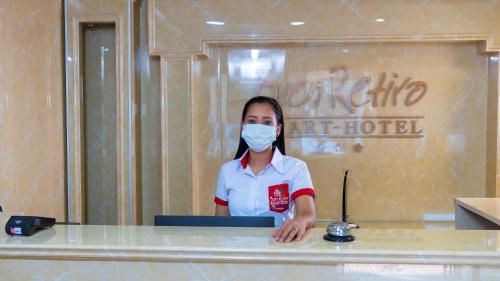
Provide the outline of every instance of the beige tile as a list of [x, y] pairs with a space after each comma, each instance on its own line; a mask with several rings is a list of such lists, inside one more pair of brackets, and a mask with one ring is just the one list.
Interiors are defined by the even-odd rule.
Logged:
[[0, 41], [0, 111], [0, 203], [6, 212], [55, 217], [59, 220], [65, 220], [64, 157], [63, 100], [64, 102], [62, 51], [63, 44], [61, 34], [62, 1], [54, 0], [46, 1], [1, 1], [0, 6], [0, 30], [2, 34]]

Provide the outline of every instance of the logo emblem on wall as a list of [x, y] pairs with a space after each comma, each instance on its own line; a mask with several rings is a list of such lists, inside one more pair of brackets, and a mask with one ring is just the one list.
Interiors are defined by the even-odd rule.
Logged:
[[[280, 83], [272, 83], [265, 78], [260, 85], [259, 94], [273, 96], [278, 99], [287, 111], [287, 137], [291, 138], [336, 139], [355, 138], [404, 139], [423, 138], [424, 134], [421, 123], [425, 116], [414, 114], [367, 114], [366, 111], [384, 111], [401, 108], [403, 112], [415, 112], [411, 108], [418, 104], [424, 97], [428, 89], [427, 82], [415, 80], [411, 77], [404, 77], [400, 78], [398, 73], [393, 73], [389, 76], [386, 72], [381, 73], [376, 80], [368, 76], [364, 76], [356, 80], [349, 80], [350, 73], [346, 65], [338, 65], [329, 69], [327, 78], [317, 80], [301, 80], [284, 85]], [[362, 144], [358, 142], [353, 147], [354, 152], [361, 152], [363, 148]], [[323, 153], [325, 143], [316, 144], [317, 153]], [[303, 113], [297, 115], [297, 111]]]

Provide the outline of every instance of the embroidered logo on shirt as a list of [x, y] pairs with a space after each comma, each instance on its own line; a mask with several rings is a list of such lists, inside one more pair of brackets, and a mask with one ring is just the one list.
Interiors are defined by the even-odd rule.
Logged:
[[270, 211], [277, 212], [281, 213], [289, 209], [289, 204], [290, 198], [289, 193], [289, 189], [288, 184], [284, 183], [268, 187], [269, 201], [269, 207]]

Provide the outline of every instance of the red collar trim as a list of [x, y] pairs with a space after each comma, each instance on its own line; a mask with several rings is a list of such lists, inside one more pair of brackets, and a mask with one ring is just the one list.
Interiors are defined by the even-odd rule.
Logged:
[[249, 158], [249, 153], [248, 149], [245, 153], [245, 154], [241, 160], [241, 164], [243, 168], [243, 169], [247, 169], [246, 168], [248, 164]]
[[[244, 155], [241, 159], [240, 162], [242, 166], [243, 170], [244, 168], [245, 170], [248, 165], [250, 152], [248, 151], [250, 150], [247, 150]], [[268, 163], [268, 164], [271, 163], [274, 157], [274, 152], [269, 162]]]

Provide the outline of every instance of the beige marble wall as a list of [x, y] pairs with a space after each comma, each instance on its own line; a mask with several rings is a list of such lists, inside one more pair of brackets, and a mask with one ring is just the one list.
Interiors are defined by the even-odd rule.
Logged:
[[[486, 58], [476, 53], [498, 51], [500, 4], [489, 1], [385, 1], [381, 2], [309, 1], [194, 1], [138, 1], [140, 11], [132, 14], [141, 17], [137, 62], [142, 65], [135, 81], [139, 82], [141, 101], [133, 93], [132, 100], [123, 100], [122, 107], [127, 108], [130, 103], [140, 108], [142, 120], [138, 126], [132, 125], [132, 140], [129, 144], [123, 131], [119, 138], [122, 142], [119, 191], [120, 223], [125, 223], [127, 214], [132, 213], [136, 223], [142, 209], [144, 222], [160, 210], [164, 213], [213, 213], [212, 193], [219, 164], [232, 157], [234, 146], [234, 128], [243, 100], [255, 94], [255, 86], [231, 77], [229, 67], [231, 53], [254, 48], [271, 51], [285, 52], [286, 68], [273, 80], [287, 83], [302, 79], [314, 80], [339, 61], [347, 64], [357, 78], [369, 74], [376, 79], [381, 72], [393, 73], [427, 81], [430, 89], [444, 94], [428, 105], [430, 93], [411, 111], [397, 111], [401, 108], [370, 110], [377, 115], [424, 112], [424, 137], [410, 140], [338, 140], [339, 147], [353, 149], [354, 141], [363, 143], [363, 152], [343, 152], [335, 157], [342, 159], [333, 165], [329, 156], [310, 154], [310, 142], [293, 138], [289, 140], [289, 153], [306, 159], [320, 186], [318, 204], [321, 217], [338, 216], [338, 211], [322, 209], [326, 203], [339, 197], [340, 175], [326, 178], [324, 169], [340, 169], [347, 165], [353, 167], [351, 206], [359, 211], [350, 211], [353, 219], [414, 220], [447, 216], [452, 213], [452, 196], [484, 196], [490, 171], [498, 171], [498, 165], [489, 166], [486, 155], [497, 154], [485, 137], [491, 122], [486, 123], [486, 100], [488, 68]], [[123, 28], [129, 23], [128, 1], [71, 1], [68, 8], [69, 37], [74, 38], [74, 20], [118, 19]], [[121, 46], [123, 73], [128, 71], [127, 38]], [[147, 46], [151, 54], [162, 56], [161, 77], [157, 76], [158, 58], [150, 59], [144, 51]], [[372, 49], [354, 42], [387, 42]], [[223, 20], [226, 26], [211, 26], [204, 23], [208, 20]], [[148, 38], [145, 37], [145, 8], [149, 11]], [[307, 24], [292, 28], [288, 22], [301, 19]], [[378, 203], [371, 205], [361, 200], [368, 194]], [[413, 158], [404, 153], [388, 154], [388, 150], [409, 151]], [[220, 124], [213, 129], [206, 120], [216, 120]], [[384, 169], [391, 170], [390, 178], [383, 179]], [[128, 85], [127, 77], [120, 82], [123, 91]], [[292, 112], [289, 107], [286, 114], [304, 114], [308, 111]], [[368, 161], [363, 156], [368, 154], [378, 162]], [[70, 40], [68, 47], [74, 52], [74, 40]], [[122, 129], [129, 120], [123, 114]], [[411, 198], [419, 198], [426, 203], [416, 203]], [[143, 160], [133, 148], [141, 149]], [[350, 53], [342, 53], [343, 48], [351, 48]], [[135, 142], [140, 127], [140, 141]], [[392, 170], [383, 165], [392, 165], [397, 168]], [[157, 95], [161, 84], [161, 101]], [[376, 22], [376, 18], [384, 18], [384, 22]], [[78, 187], [76, 178], [71, 186]], [[132, 123], [137, 124], [132, 113]], [[190, 55], [202, 55], [193, 59]]]
[[[151, 115], [144, 113], [141, 134], [133, 124], [130, 140], [125, 133], [129, 122], [136, 124], [134, 112], [127, 112], [136, 105], [135, 80], [129, 82], [127, 72], [135, 63], [128, 60], [128, 44], [134, 41], [126, 36], [128, 23], [134, 16], [128, 15], [129, 1], [79, 1], [68, 1], [68, 36], [70, 91], [76, 93], [77, 67], [78, 21], [117, 21], [120, 25], [120, 80], [122, 116], [119, 185], [119, 223], [138, 222], [140, 181], [145, 189], [142, 194], [147, 217], [159, 211], [174, 213], [211, 213], [213, 209], [210, 196], [219, 164], [230, 158], [234, 144], [230, 131], [244, 98], [233, 98], [235, 93], [248, 97], [254, 92], [248, 85], [238, 86], [238, 80], [231, 79], [226, 61], [232, 49], [285, 49], [288, 60], [296, 63], [287, 66], [291, 74], [273, 78], [284, 81], [316, 77], [334, 60], [343, 58], [329, 52], [350, 46], [367, 59], [347, 60], [355, 78], [372, 71], [377, 74], [384, 70], [426, 77], [430, 90], [419, 105], [424, 105], [436, 85], [446, 85], [435, 105], [425, 105], [426, 117], [423, 121], [427, 137], [398, 143], [390, 148], [411, 151], [420, 158], [393, 158], [381, 148], [380, 140], [364, 140], [364, 152], [354, 154], [342, 163], [353, 167], [351, 206], [363, 211], [362, 199], [373, 195], [385, 209], [400, 210], [393, 215], [372, 211], [350, 212], [354, 219], [420, 219], [428, 209], [434, 214], [448, 214], [451, 202], [450, 195], [477, 196], [499, 194], [491, 188], [490, 171], [498, 172], [499, 162], [486, 157], [497, 150], [498, 142], [485, 137], [494, 135], [485, 125], [494, 110], [485, 106], [488, 74], [486, 57], [476, 56], [475, 41], [479, 51], [497, 52], [499, 44], [499, 4], [491, 1], [394, 1], [314, 1], [244, 1], [148, 1], [150, 19], [147, 38], [143, 37], [139, 49], [145, 59], [146, 38], [151, 53], [163, 56], [163, 115], [159, 116], [159, 98], [152, 96], [141, 104], [141, 109], [151, 109]], [[2, 1], [2, 48], [0, 85], [0, 170], [1, 204], [10, 211], [17, 210], [64, 218], [64, 143], [60, 20], [62, 9], [60, 2]], [[294, 139], [289, 141], [290, 152], [312, 162], [311, 171], [320, 184], [320, 203], [338, 197], [339, 176], [326, 179], [322, 169], [331, 170], [328, 157], [303, 155], [303, 144]], [[362, 157], [368, 153], [383, 163], [397, 163], [397, 179], [369, 188], [363, 184], [367, 176], [355, 173], [360, 170], [385, 174]], [[454, 44], [410, 45], [408, 54], [398, 49], [399, 43], [375, 48], [376, 52], [352, 43], [354, 41], [398, 42], [405, 41], [458, 42]], [[141, 69], [143, 98], [158, 90], [160, 77], [148, 76], [146, 67]], [[135, 136], [142, 137], [143, 179], [138, 176]], [[222, 120], [219, 127], [210, 131], [202, 118], [211, 107], [220, 108], [206, 120]], [[277, 48], [267, 45], [215, 47], [216, 44], [293, 43], [298, 45]], [[75, 205], [81, 198], [71, 197], [71, 220], [81, 218]], [[70, 187], [76, 187], [79, 179], [73, 179], [76, 159], [70, 158]], [[38, 198], [51, 197], [33, 204], [23, 191], [28, 189]], [[227, 23], [223, 27], [205, 25], [206, 20], [221, 20]], [[303, 42], [328, 44], [313, 51]], [[419, 67], [399, 66], [398, 61], [414, 61]], [[306, 25], [291, 28], [289, 21], [304, 20]], [[159, 68], [159, 58], [141, 61]], [[330, 217], [338, 214], [320, 208], [320, 214]], [[419, 170], [414, 173], [402, 169], [404, 163]], [[211, 158], [215, 161], [203, 166], [198, 160]], [[428, 198], [424, 203], [410, 202], [412, 198]], [[394, 190], [387, 198], [376, 197], [388, 190]], [[430, 125], [446, 129], [442, 133], [429, 129]], [[199, 60], [190, 60], [193, 54], [207, 56]], [[163, 131], [161, 145], [157, 144], [159, 137], [158, 128]], [[420, 184], [426, 191], [409, 188]], [[308, 59], [304, 65], [300, 64], [301, 55]], [[127, 98], [129, 85], [132, 89], [131, 100]], [[211, 149], [219, 156], [204, 154]], [[498, 82], [494, 77], [489, 80], [491, 86]], [[222, 104], [205, 104], [203, 99]], [[383, 49], [396, 51], [386, 55]], [[222, 66], [222, 72], [216, 72], [217, 65]], [[343, 146], [350, 146], [347, 140], [342, 140]], [[444, 80], [449, 75], [455, 83]], [[41, 89], [47, 93], [34, 96]], [[384, 18], [385, 22], [377, 22], [375, 18]], [[437, 146], [445, 149], [437, 154]], [[421, 167], [436, 167], [430, 171]], [[68, 145], [78, 142], [72, 138]]]
[[[318, 211], [321, 218], [338, 218], [342, 168], [352, 168], [349, 202], [351, 218], [355, 220], [413, 221], [453, 219], [453, 196], [499, 196], [491, 185], [492, 174], [499, 174], [497, 153], [497, 136], [491, 129], [496, 123], [497, 104], [487, 106], [487, 101], [499, 94], [491, 85], [498, 83], [498, 74], [488, 70], [488, 52], [494, 55], [498, 50], [500, 4], [489, 1], [379, 1], [280, 1], [271, 3], [264, 1], [170, 1], [154, 0], [150, 6], [149, 46], [151, 53], [162, 56], [165, 62], [181, 57], [188, 59], [194, 55], [189, 73], [190, 87], [179, 87], [178, 94], [190, 89], [191, 103], [184, 109], [192, 111], [191, 144], [166, 153], [168, 160], [191, 152], [192, 213], [213, 214], [213, 193], [215, 178], [222, 163], [232, 158], [236, 146], [239, 117], [244, 101], [257, 94], [276, 94], [268, 86], [264, 92], [259, 90], [264, 80], [281, 84], [282, 96], [286, 96], [292, 84], [302, 81], [313, 82], [326, 77], [333, 66], [347, 65], [350, 75], [348, 82], [350, 89], [363, 75], [372, 78], [366, 88], [374, 89], [383, 73], [387, 73], [384, 87], [394, 87], [405, 81], [424, 81], [428, 88], [424, 98], [413, 106], [405, 106], [403, 100], [394, 107], [367, 106], [353, 113], [342, 110], [342, 105], [337, 105], [338, 115], [363, 116], [419, 116], [417, 121], [424, 134], [407, 138], [331, 138], [291, 136], [287, 141], [288, 153], [307, 160], [318, 192]], [[330, 113], [325, 106], [326, 93], [320, 106], [308, 104], [296, 107], [288, 100], [284, 99], [286, 114], [292, 116], [320, 117]], [[248, 67], [252, 50], [259, 50], [264, 58], [257, 67]], [[168, 189], [163, 181], [163, 199], [184, 195], [183, 190]], [[218, 26], [205, 24], [211, 20], [223, 21], [226, 25]], [[290, 26], [291, 21], [305, 21], [303, 26]], [[177, 83], [184, 84], [187, 77], [178, 77]], [[170, 127], [162, 127], [163, 134], [169, 135]], [[161, 146], [169, 146], [169, 138], [164, 138]], [[177, 128], [184, 119], [178, 117]], [[327, 153], [317, 153], [315, 147]]]
[[[486, 114], [488, 63], [487, 57], [477, 55], [475, 43], [435, 44], [399, 43], [371, 43], [367, 44], [351, 44], [267, 47], [254, 47], [259, 53], [259, 58], [252, 60], [249, 47], [227, 46], [212, 49], [210, 58], [201, 62], [201, 71], [194, 76], [201, 81], [194, 100], [197, 108], [195, 122], [200, 126], [196, 142], [199, 147], [198, 161], [194, 165], [200, 172], [200, 209], [203, 214], [213, 213], [213, 192], [220, 164], [233, 158], [238, 144], [239, 125], [244, 102], [253, 96], [260, 94], [276, 96], [278, 86], [286, 118], [287, 154], [304, 159], [308, 165], [318, 196], [316, 200], [319, 218], [339, 218], [343, 168], [352, 169], [348, 202], [351, 218], [358, 221], [411, 221], [453, 218], [453, 198], [458, 196], [485, 197], [486, 129]], [[412, 106], [405, 106], [404, 98], [408, 91], [402, 90], [396, 100], [396, 106], [389, 102], [387, 106], [382, 106], [382, 95], [378, 99], [378, 104], [355, 108], [351, 114], [338, 100], [334, 109], [331, 103], [331, 68], [340, 65], [345, 65], [350, 74], [340, 95], [347, 100], [357, 81], [364, 76], [370, 79], [366, 88], [355, 95], [355, 101], [359, 103], [375, 99], [367, 91], [377, 87], [384, 72], [387, 77], [382, 87], [389, 88], [391, 82], [398, 88], [405, 80], [426, 82], [427, 91], [421, 100]], [[369, 135], [345, 138], [344, 120], [328, 119], [333, 123], [328, 130], [340, 137], [321, 136], [326, 130], [314, 117], [359, 117], [382, 116], [423, 116], [417, 123], [416, 131], [422, 130], [421, 138], [407, 138], [391, 133], [395, 138], [364, 138]], [[310, 130], [319, 135], [307, 136], [304, 122], [315, 122]], [[318, 81], [322, 81], [322, 95], [318, 101], [318, 91], [311, 92]], [[293, 91], [294, 87], [303, 82], [307, 90]], [[395, 131], [394, 124], [388, 127], [388, 132]], [[356, 145], [362, 145], [362, 151], [356, 151]], [[299, 104], [309, 95], [309, 101]], [[334, 130], [333, 125], [342, 127]], [[383, 130], [378, 126], [376, 133]]]
[[53, 217], [59, 220], [65, 220], [64, 155], [63, 67], [62, 60], [62, 2], [57, 0], [38, 1], [34, 0], [24, 1], [0, 1], [0, 8], [0, 83], [0, 203], [7, 212], [17, 214], [21, 213]]
[[[208, 0], [204, 1], [164, 0], [150, 0], [153, 2], [150, 43], [151, 51], [159, 55], [192, 54], [208, 53], [208, 46], [213, 42], [276, 42], [373, 41], [435, 41], [488, 40], [483, 49], [498, 52], [500, 44], [500, 3], [487, 0], [470, 1], [466, 0], [451, 1], [447, 0], [433, 1], [418, 0], [400, 1], [396, 0], [380, 1], [363, 0], [357, 1], [329, 0], [308, 1], [300, 0], [278, 1], [258, 1], [248, 0], [242, 1]], [[205, 21], [222, 21], [227, 23], [223, 26], [206, 25]], [[305, 21], [303, 26], [289, 26], [292, 21]], [[378, 18], [383, 18], [385, 22], [377, 22]]]

